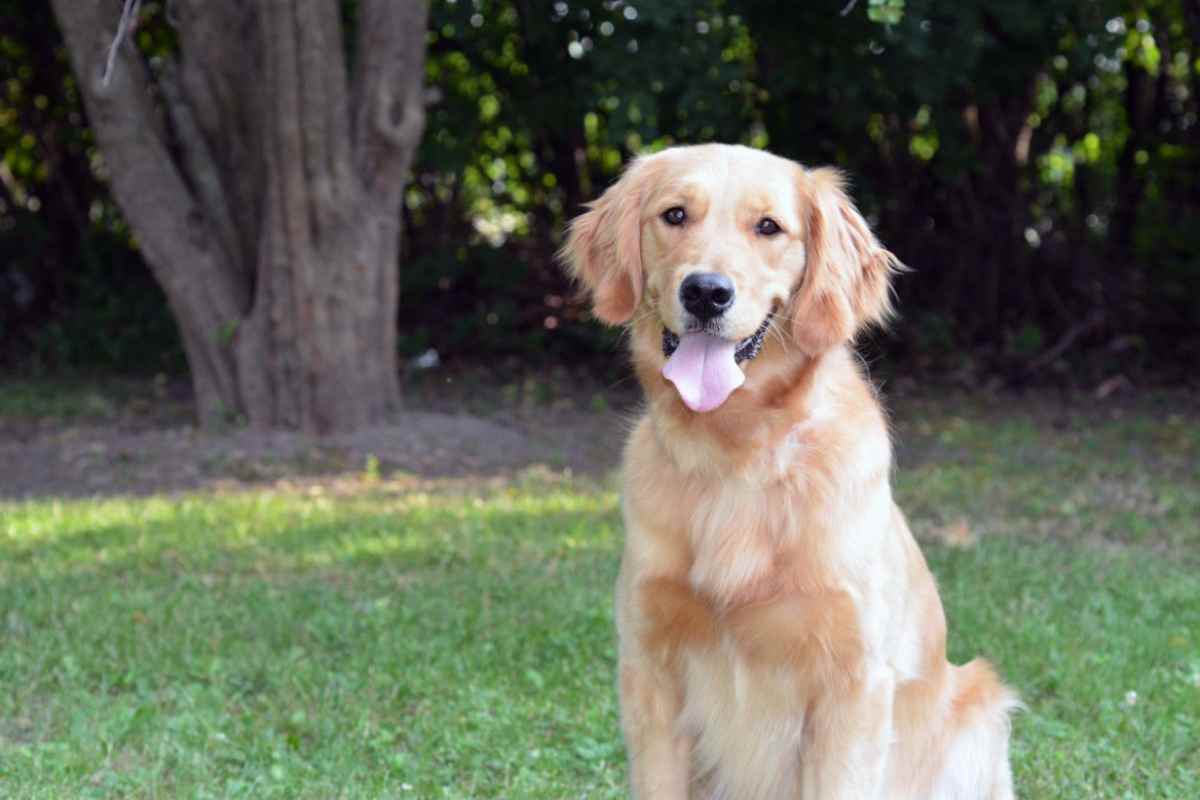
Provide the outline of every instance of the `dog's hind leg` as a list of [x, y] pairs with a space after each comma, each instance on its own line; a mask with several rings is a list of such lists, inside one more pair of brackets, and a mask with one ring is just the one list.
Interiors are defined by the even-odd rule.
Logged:
[[946, 723], [957, 731], [942, 756], [942, 766], [929, 796], [931, 800], [1013, 800], [1014, 794], [1009, 755], [1010, 714], [1021, 705], [1016, 694], [1000, 682], [990, 664], [980, 658], [954, 669], [954, 690]]

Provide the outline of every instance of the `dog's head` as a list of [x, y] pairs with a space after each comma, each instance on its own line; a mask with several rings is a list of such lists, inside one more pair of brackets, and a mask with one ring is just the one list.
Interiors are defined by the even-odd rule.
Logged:
[[562, 255], [573, 275], [590, 291], [596, 316], [610, 325], [632, 324], [634, 355], [640, 367], [654, 367], [675, 384], [684, 402], [696, 412], [715, 409], [738, 387], [762, 350], [768, 334], [778, 334], [779, 357], [815, 356], [852, 339], [861, 328], [884, 321], [890, 312], [889, 278], [898, 262], [881, 246], [846, 194], [841, 174], [831, 168], [806, 169], [791, 161], [741, 146], [708, 145], [670, 149], [635, 161], [588, 211], [574, 220]]

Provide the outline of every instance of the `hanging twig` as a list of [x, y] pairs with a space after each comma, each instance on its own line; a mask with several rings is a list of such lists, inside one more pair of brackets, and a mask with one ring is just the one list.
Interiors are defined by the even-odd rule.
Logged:
[[840, 15], [844, 17], [850, 14], [853, 10], [857, 4], [858, 0], [849, 0], [846, 6], [841, 10]]
[[106, 89], [109, 84], [118, 50], [131, 29], [139, 13], [141, 0], [125, 0], [122, 13], [115, 36], [110, 46], [102, 79], [102, 84]]
[[1104, 321], [1104, 314], [1098, 310], [1093, 310], [1084, 320], [1078, 323], [1065, 332], [1055, 345], [1028, 363], [1025, 368], [1027, 372], [1032, 372], [1052, 362], [1062, 355], [1082, 336], [1100, 327]]

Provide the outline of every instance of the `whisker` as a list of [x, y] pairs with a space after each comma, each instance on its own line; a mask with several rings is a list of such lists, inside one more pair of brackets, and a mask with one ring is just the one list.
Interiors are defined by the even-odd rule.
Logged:
[[774, 317], [768, 327], [768, 335], [773, 335], [778, 340], [786, 355], [790, 356], [788, 338], [783, 329], [778, 326]]

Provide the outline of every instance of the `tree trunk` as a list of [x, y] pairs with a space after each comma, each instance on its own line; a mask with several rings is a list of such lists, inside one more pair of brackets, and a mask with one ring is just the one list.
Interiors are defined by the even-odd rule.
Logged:
[[347, 65], [338, 0], [260, 0], [248, 3], [175, 2], [179, 57], [147, 63], [132, 44], [123, 44], [108, 86], [100, 78], [117, 19], [112, 5], [98, 0], [53, 0], [116, 197], [138, 239], [144, 256], [163, 288], [181, 330], [202, 424], [239, 414], [255, 427], [287, 427], [322, 433], [378, 424], [399, 401], [396, 350], [400, 213], [405, 178], [423, 128], [422, 81], [426, 7], [418, 1], [361, 0], [353, 75]]

